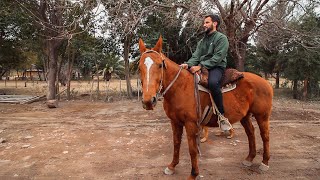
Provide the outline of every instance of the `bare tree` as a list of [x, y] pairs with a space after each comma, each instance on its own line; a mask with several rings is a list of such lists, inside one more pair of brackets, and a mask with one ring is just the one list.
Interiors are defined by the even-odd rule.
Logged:
[[[106, 21], [106, 25], [107, 29], [111, 31], [115, 37], [120, 39], [119, 40], [123, 45], [123, 56], [125, 63], [125, 70], [127, 86], [127, 94], [130, 99], [132, 96], [132, 91], [130, 79], [129, 63], [130, 49], [132, 46], [132, 40], [137, 37], [133, 35], [136, 34], [139, 28], [143, 27], [148, 16], [158, 13], [162, 13], [166, 14], [163, 20], [168, 23], [172, 23], [174, 22], [172, 17], [176, 16], [177, 8], [193, 10], [196, 11], [196, 9], [192, 8], [188, 5], [180, 3], [174, 3], [176, 2], [171, 0], [163, 1], [160, 3], [156, 1], [147, 0], [122, 0], [116, 1], [106, 0], [102, 0], [102, 2], [105, 6], [109, 18]], [[186, 13], [184, 12], [180, 14], [181, 17]], [[199, 3], [198, 1], [195, 2]]]
[[[260, 23], [262, 15], [269, 9], [273, 7], [274, 4], [278, 3], [278, 1], [272, 3], [267, 0], [261, 0], [255, 1], [249, 0], [245, 0], [241, 2], [239, 1], [231, 0], [230, 4], [222, 5], [219, 0], [211, 0], [212, 3], [216, 5], [226, 26], [225, 27], [226, 33], [229, 39], [230, 48], [230, 52], [235, 62], [237, 70], [244, 71], [244, 65], [247, 46], [248, 41], [250, 36], [257, 31], [262, 24]], [[267, 4], [272, 4], [268, 6]]]
[[125, 70], [127, 89], [127, 96], [132, 99], [132, 91], [129, 62], [129, 57], [130, 49], [132, 41], [134, 34], [139, 26], [143, 21], [145, 17], [155, 5], [152, 3], [146, 1], [132, 0], [127, 0], [111, 1], [107, 0], [102, 2], [106, 7], [109, 18], [110, 19], [106, 19], [106, 25], [107, 29], [112, 31], [110, 32], [114, 34], [115, 38], [119, 38], [119, 40], [123, 45], [123, 56], [125, 63]]
[[34, 21], [33, 23], [39, 28], [39, 34], [42, 38], [44, 46], [44, 51], [48, 58], [48, 66], [47, 71], [48, 87], [47, 100], [54, 100], [56, 97], [56, 88], [55, 84], [57, 79], [57, 74], [58, 70], [57, 66], [58, 60], [58, 51], [62, 44], [66, 40], [70, 40], [75, 35], [85, 31], [86, 29], [79, 30], [79, 23], [88, 28], [88, 23], [91, 16], [91, 11], [95, 4], [90, 1], [85, 1], [81, 3], [72, 3], [69, 1], [63, 0], [59, 1], [49, 0], [42, 0], [20, 1], [16, 0], [16, 1], [28, 15], [32, 17]]
[[293, 80], [294, 94], [294, 98], [297, 98], [298, 90], [298, 80], [303, 80], [303, 91], [302, 95], [303, 99], [307, 99], [308, 93], [308, 89], [311, 79], [317, 79], [317, 65], [315, 57], [317, 57], [320, 47], [319, 18], [315, 13], [316, 11], [316, 6], [320, 4], [311, 0], [306, 3], [302, 3], [286, 1], [280, 1], [273, 10], [265, 14], [264, 25], [259, 30], [255, 38], [258, 46], [264, 49], [264, 51], [269, 52], [271, 55], [266, 58], [275, 58], [276, 65], [273, 71], [276, 75], [276, 88], [279, 87], [279, 76], [280, 70], [285, 71], [288, 78]]

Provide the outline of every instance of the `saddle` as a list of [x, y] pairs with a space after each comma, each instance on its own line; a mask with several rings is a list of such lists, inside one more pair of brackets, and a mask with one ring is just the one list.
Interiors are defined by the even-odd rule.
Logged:
[[[223, 87], [227, 86], [236, 82], [240, 79], [244, 77], [243, 73], [238, 71], [238, 70], [231, 68], [227, 68], [229, 69], [226, 69], [223, 75], [221, 82], [221, 87]], [[206, 68], [202, 67], [200, 73], [197, 72], [200, 78], [199, 84], [206, 88], [208, 88], [208, 78], [209, 72]]]
[[[219, 120], [219, 116], [220, 112], [219, 112], [211, 95], [210, 91], [206, 90], [208, 89], [208, 77], [209, 73], [207, 69], [203, 67], [202, 67], [200, 71], [197, 72], [199, 79], [197, 80], [199, 80], [198, 84], [201, 85], [201, 86], [197, 87], [202, 91], [209, 92], [212, 105], [213, 106], [206, 106], [203, 113], [202, 114], [200, 124], [203, 125], [208, 125], [210, 122], [220, 127]], [[226, 69], [223, 75], [221, 82], [221, 87], [222, 93], [230, 91], [236, 88], [236, 85], [235, 85], [237, 81], [244, 77], [244, 74], [235, 69], [229, 68], [230, 69]], [[201, 87], [202, 85], [206, 89], [202, 89], [202, 87]], [[213, 116], [214, 113], [217, 116]]]

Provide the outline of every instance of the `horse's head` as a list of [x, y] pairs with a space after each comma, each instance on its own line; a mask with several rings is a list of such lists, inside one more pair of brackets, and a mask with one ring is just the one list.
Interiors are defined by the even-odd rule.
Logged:
[[161, 52], [162, 46], [162, 40], [161, 35], [157, 43], [154, 48], [150, 49], [146, 48], [142, 39], [139, 40], [139, 47], [141, 54], [139, 65], [141, 84], [142, 82], [142, 93], [143, 91], [142, 99], [143, 107], [148, 110], [153, 110], [157, 102], [157, 93], [160, 92], [161, 88], [162, 88], [163, 74], [165, 66], [164, 61], [164, 56]]

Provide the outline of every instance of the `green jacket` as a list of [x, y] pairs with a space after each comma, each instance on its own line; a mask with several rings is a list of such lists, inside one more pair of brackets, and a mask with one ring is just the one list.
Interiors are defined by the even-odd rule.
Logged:
[[198, 42], [196, 50], [192, 55], [192, 56], [186, 63], [189, 67], [198, 65], [203, 66], [208, 69], [211, 69], [218, 66], [221, 67], [226, 68], [227, 62], [226, 58], [228, 50], [229, 44], [227, 37], [223, 34], [217, 31], [209, 35], [206, 35]]

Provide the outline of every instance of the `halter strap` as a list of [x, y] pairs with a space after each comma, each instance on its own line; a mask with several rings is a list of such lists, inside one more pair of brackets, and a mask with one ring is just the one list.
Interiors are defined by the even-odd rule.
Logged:
[[146, 50], [148, 51], [143, 52], [141, 56], [147, 53], [152, 52], [156, 53], [156, 54], [160, 55], [160, 56], [162, 60], [162, 76], [160, 82], [159, 90], [158, 91], [157, 96], [163, 97], [166, 93], [172, 86], [179, 76], [181, 72], [182, 68], [181, 65], [178, 72], [175, 77], [170, 83], [167, 87], [163, 92], [162, 94], [161, 91], [163, 87], [163, 81], [164, 73], [164, 69], [163, 67], [165, 66], [164, 61], [165, 60], [162, 55], [162, 54], [154, 50], [150, 49], [151, 50]]
[[153, 52], [161, 56], [161, 59], [164, 60], [164, 59], [161, 53], [158, 52], [154, 50], [150, 49], [148, 50], [147, 50], [140, 55], [142, 56], [147, 53]]

